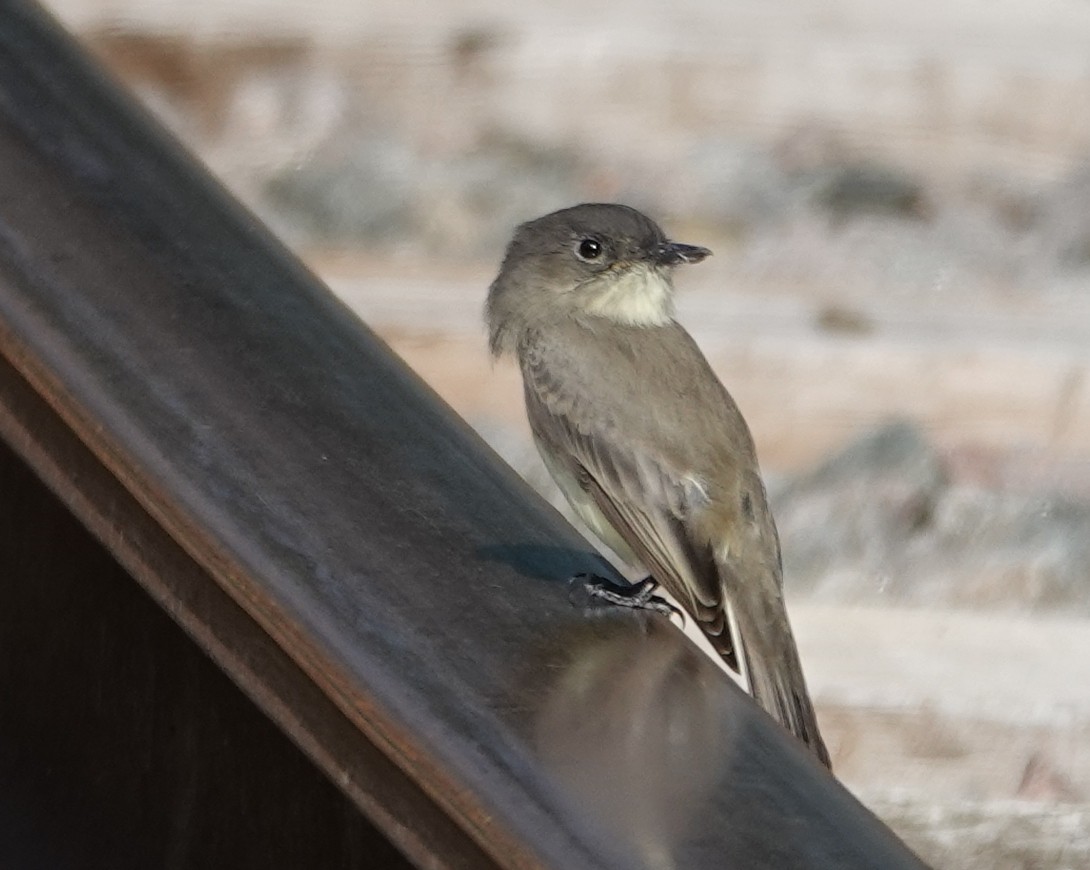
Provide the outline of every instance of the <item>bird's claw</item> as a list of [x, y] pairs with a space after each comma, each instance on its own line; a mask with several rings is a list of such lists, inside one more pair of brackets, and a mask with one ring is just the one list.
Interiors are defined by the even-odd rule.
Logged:
[[[584, 605], [593, 600], [603, 601], [619, 606], [661, 613], [669, 618], [677, 615], [683, 619], [683, 615], [680, 610], [661, 597], [654, 594], [659, 584], [650, 577], [636, 584], [620, 584], [592, 574], [577, 574], [571, 580], [571, 599], [573, 604]], [[581, 602], [575, 599], [578, 592], [587, 597]]]

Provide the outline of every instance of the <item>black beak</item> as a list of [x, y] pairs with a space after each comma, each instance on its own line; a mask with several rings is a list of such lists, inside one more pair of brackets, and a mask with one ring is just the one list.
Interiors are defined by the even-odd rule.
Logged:
[[709, 249], [702, 247], [673, 242], [664, 242], [655, 246], [651, 252], [651, 260], [659, 266], [675, 266], [684, 263], [699, 263], [713, 253]]

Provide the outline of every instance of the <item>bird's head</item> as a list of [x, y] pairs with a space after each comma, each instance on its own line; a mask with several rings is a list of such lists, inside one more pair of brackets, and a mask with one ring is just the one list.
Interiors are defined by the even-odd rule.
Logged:
[[493, 352], [498, 354], [512, 347], [521, 330], [554, 317], [601, 318], [627, 326], [648, 327], [667, 325], [673, 318], [671, 271], [676, 265], [699, 262], [712, 253], [708, 249], [670, 241], [656, 223], [634, 208], [613, 204], [584, 204], [558, 211], [519, 226], [509, 245], [499, 274], [490, 288], [486, 310]]

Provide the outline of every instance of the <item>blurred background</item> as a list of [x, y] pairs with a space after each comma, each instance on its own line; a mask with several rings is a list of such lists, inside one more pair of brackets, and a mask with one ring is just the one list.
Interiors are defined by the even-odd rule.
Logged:
[[517, 469], [558, 502], [528, 438], [517, 371], [487, 358], [480, 308], [514, 224], [580, 200], [622, 201], [650, 212], [676, 239], [713, 248], [713, 259], [677, 274], [679, 312], [744, 410], [754, 432], [783, 537], [789, 605], [837, 773], [850, 788], [936, 866], [957, 868], [1090, 867], [1090, 4], [1069, 0], [922, 0], [913, 4], [881, 0], [700, 0], [519, 4], [490, 0], [231, 0], [50, 0], [53, 12]]

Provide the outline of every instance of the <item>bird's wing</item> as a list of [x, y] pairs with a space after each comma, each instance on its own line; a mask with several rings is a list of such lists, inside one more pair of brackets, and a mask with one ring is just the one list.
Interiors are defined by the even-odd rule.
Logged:
[[577, 425], [563, 398], [555, 393], [545, 372], [528, 367], [524, 371], [528, 417], [539, 446], [572, 475], [606, 519], [654, 577], [683, 605], [708, 635], [721, 637], [726, 651], [730, 646], [722, 589], [718, 576], [713, 548], [694, 539], [687, 521], [695, 503], [705, 497], [698, 481], [691, 480], [660, 462], [652, 451], [635, 449], [629, 440], [605, 426]]
[[737, 672], [760, 705], [803, 741], [827, 767], [830, 759], [821, 738], [782, 599], [778, 538], [758, 475], [753, 471], [751, 518], [738, 517], [728, 541], [716, 540], [715, 530], [708, 527], [709, 513], [714, 526], [731, 526], [730, 522], [717, 522], [702, 483], [666, 463], [657, 451], [643, 448], [592, 414], [572, 414], [570, 400], [557, 390], [545, 370], [524, 364], [527, 412], [538, 443], [578, 481], [602, 514], [650, 572], [691, 614], [728, 666]]

